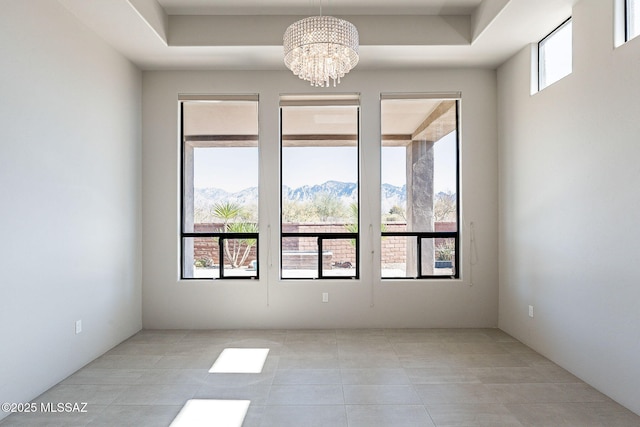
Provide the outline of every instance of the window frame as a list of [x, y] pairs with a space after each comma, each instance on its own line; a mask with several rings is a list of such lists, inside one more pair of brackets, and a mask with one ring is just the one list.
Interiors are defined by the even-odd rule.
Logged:
[[[180, 179], [180, 213], [179, 217], [180, 223], [180, 269], [180, 281], [204, 280], [208, 281], [231, 280], [260, 280], [260, 262], [259, 255], [260, 251], [259, 232], [251, 233], [223, 232], [185, 232], [185, 191], [186, 187], [185, 178], [185, 149], [188, 142], [184, 132], [184, 103], [191, 101], [232, 101], [236, 100], [255, 102], [259, 110], [259, 96], [252, 94], [245, 95], [178, 95], [179, 111], [179, 131], [180, 165], [179, 169]], [[218, 277], [185, 277], [185, 239], [205, 238], [218, 239]], [[224, 274], [224, 241], [233, 239], [254, 239], [256, 260], [255, 275], [249, 276], [229, 276]], [[260, 151], [259, 134], [256, 147]], [[258, 207], [260, 202], [258, 198]]]
[[[333, 232], [283, 232], [284, 223], [281, 214], [280, 219], [279, 270], [279, 279], [283, 281], [336, 280], [360, 280], [360, 226], [356, 233], [346, 232], [337, 233]], [[283, 123], [283, 108], [292, 106], [343, 105], [354, 106], [356, 110], [357, 129], [356, 150], [357, 155], [356, 170], [358, 194], [357, 198], [358, 212], [358, 225], [361, 221], [360, 204], [361, 194], [360, 183], [361, 141], [361, 107], [359, 94], [337, 94], [324, 96], [326, 103], [323, 99], [323, 95], [282, 95], [279, 107], [279, 158], [280, 162], [279, 173], [279, 208], [282, 213], [284, 199], [282, 194], [283, 178]], [[283, 239], [288, 238], [317, 238], [317, 277], [283, 277]], [[323, 274], [323, 240], [349, 239], [354, 241], [356, 266], [354, 275], [344, 276]], [[357, 103], [353, 102], [357, 99]]]
[[[416, 276], [412, 277], [408, 276], [403, 277], [395, 276], [383, 276], [380, 270], [380, 279], [384, 281], [410, 281], [425, 280], [429, 281], [446, 279], [451, 280], [461, 279], [461, 273], [460, 262], [462, 249], [460, 244], [461, 240], [460, 220], [461, 216], [460, 178], [461, 130], [460, 122], [461, 118], [460, 112], [461, 92], [449, 94], [445, 93], [405, 94], [381, 94], [380, 103], [386, 99], [438, 99], [455, 101], [456, 131], [456, 225], [456, 231], [404, 232], [380, 232], [381, 239], [380, 240], [382, 246], [383, 237], [415, 237], [417, 258], [416, 267]], [[453, 263], [453, 275], [447, 275], [437, 274], [427, 275], [422, 273], [422, 263], [421, 259], [422, 247], [422, 241], [425, 239], [435, 239], [438, 238], [445, 238], [454, 239], [456, 249], [454, 254]], [[382, 128], [380, 134], [380, 152], [382, 149]], [[382, 126], [382, 104], [380, 110]], [[382, 177], [380, 177], [380, 187], [382, 184]]]
[[624, 37], [625, 43], [639, 36], [640, 34], [640, 29], [637, 30], [635, 34], [631, 34], [631, 20], [633, 17], [631, 13], [631, 5], [634, 1], [634, 6], [640, 8], [640, 3], [635, 2], [635, 0], [624, 0]]
[[[556, 34], [571, 22], [574, 17], [570, 16], [544, 37], [537, 43], [537, 91], [539, 92], [568, 76], [573, 73], [573, 60], [572, 63], [572, 68], [570, 72], [564, 76], [558, 79], [543, 86], [542, 83], [543, 74], [543, 62], [541, 52], [541, 48], [545, 42]], [[572, 39], [571, 56], [573, 56], [573, 31], [572, 34]]]

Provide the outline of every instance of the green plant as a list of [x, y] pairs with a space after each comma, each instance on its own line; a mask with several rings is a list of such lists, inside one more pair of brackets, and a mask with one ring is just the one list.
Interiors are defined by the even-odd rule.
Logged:
[[308, 202], [301, 202], [285, 199], [282, 204], [282, 218], [284, 223], [309, 223], [319, 220]]
[[382, 216], [383, 221], [387, 222], [394, 221], [406, 221], [406, 217], [404, 208], [397, 205], [393, 205], [387, 213], [383, 213]]
[[213, 215], [223, 221], [223, 231], [227, 231], [228, 224], [233, 221], [237, 218], [241, 216], [243, 210], [242, 206], [237, 203], [227, 202], [220, 203], [213, 204], [212, 211]]
[[452, 261], [455, 253], [455, 244], [453, 240], [445, 240], [444, 242], [436, 246], [435, 251], [435, 256], [436, 260], [441, 261]]
[[456, 221], [457, 203], [457, 198], [456, 193], [453, 193], [450, 191], [447, 192], [441, 192], [435, 195], [434, 200], [434, 210], [433, 214], [435, 222], [451, 221]]
[[310, 206], [321, 222], [333, 221], [341, 219], [347, 216], [343, 202], [337, 197], [328, 193], [319, 193], [314, 196]]
[[[243, 265], [250, 254], [251, 249], [256, 243], [256, 239], [248, 238], [240, 238], [238, 239], [227, 239], [224, 247], [226, 256], [231, 262], [233, 268], [237, 268]], [[227, 231], [231, 233], [258, 233], [258, 225], [254, 223], [241, 222], [230, 223]]]
[[[257, 224], [244, 221], [243, 218], [247, 218], [247, 213], [243, 207], [237, 203], [227, 202], [217, 203], [213, 206], [212, 212], [215, 216], [223, 221], [222, 232], [229, 233], [258, 233], [258, 228]], [[256, 243], [256, 239], [235, 238], [235, 239], [225, 239], [224, 251], [226, 256], [230, 263], [232, 268], [238, 268], [242, 266], [248, 257], [252, 248]]]
[[201, 259], [195, 260], [194, 265], [195, 267], [200, 268], [210, 267], [213, 265], [213, 261], [211, 259], [207, 258], [203, 258]]

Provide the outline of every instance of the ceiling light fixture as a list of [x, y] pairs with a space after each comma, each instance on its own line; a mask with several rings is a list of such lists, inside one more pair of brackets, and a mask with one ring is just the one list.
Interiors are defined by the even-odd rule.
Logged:
[[352, 69], [356, 66], [359, 60], [359, 38], [357, 29], [351, 22], [330, 16], [322, 16], [322, 10], [321, 15], [309, 17], [296, 22], [288, 27], [283, 37], [285, 65], [296, 75], [301, 79], [309, 81], [312, 86], [321, 87], [329, 87], [330, 80], [333, 80], [333, 87]]

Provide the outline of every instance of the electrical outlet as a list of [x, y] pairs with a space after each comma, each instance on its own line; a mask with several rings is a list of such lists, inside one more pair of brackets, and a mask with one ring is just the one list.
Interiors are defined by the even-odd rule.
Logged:
[[324, 303], [328, 303], [329, 301], [329, 296], [328, 292], [323, 292], [322, 295], [322, 302]]
[[533, 318], [534, 316], [534, 307], [531, 305], [529, 305], [528, 308], [528, 313], [529, 317]]
[[82, 332], [82, 320], [77, 320], [75, 323], [75, 333], [78, 334]]

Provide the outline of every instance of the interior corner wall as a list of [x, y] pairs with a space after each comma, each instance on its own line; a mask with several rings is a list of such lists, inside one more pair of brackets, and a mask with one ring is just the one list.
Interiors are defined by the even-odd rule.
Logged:
[[[368, 71], [355, 68], [336, 88], [313, 88], [287, 71], [206, 72], [146, 71], [143, 75], [143, 328], [345, 328], [368, 327], [497, 327], [497, 175], [496, 70], [442, 69], [402, 71]], [[461, 112], [462, 155], [461, 192], [463, 217], [462, 236], [462, 280], [381, 281], [371, 264], [361, 264], [361, 278], [357, 280], [333, 280], [283, 281], [279, 279], [279, 202], [280, 198], [279, 139], [279, 94], [359, 93], [361, 102], [361, 158], [360, 173], [362, 182], [378, 183], [380, 178], [380, 94], [394, 92], [416, 93], [462, 91]], [[180, 248], [180, 159], [178, 94], [259, 94], [260, 194], [260, 280], [179, 280]], [[374, 184], [361, 191], [361, 224], [380, 224], [379, 185]], [[372, 231], [379, 227], [366, 225], [361, 234], [362, 258], [369, 262], [380, 240]], [[474, 222], [479, 259], [471, 267], [469, 222]], [[329, 292], [331, 302], [322, 304], [322, 292]]]
[[[27, 1], [3, 1], [0, 17], [0, 126], [2, 133], [0, 144], [0, 272], [0, 402], [28, 402], [90, 361], [141, 329], [141, 72], [84, 26], [55, 0], [31, 0]], [[82, 320], [82, 333], [75, 334], [76, 320]]]
[[[527, 47], [500, 67], [498, 73], [499, 158], [500, 178], [500, 269], [499, 327], [509, 333], [635, 412], [640, 414], [640, 365], [638, 357], [640, 353], [640, 223], [640, 143], [640, 37], [614, 50], [613, 33], [613, 1], [582, 0], [573, 9], [573, 74], [530, 96], [531, 56]], [[534, 318], [528, 316], [528, 305], [534, 306]]]

